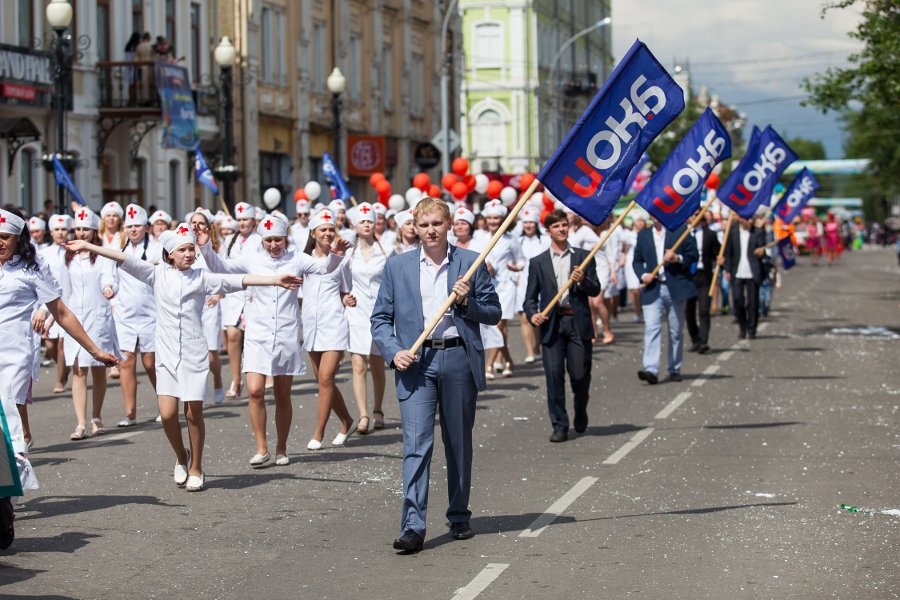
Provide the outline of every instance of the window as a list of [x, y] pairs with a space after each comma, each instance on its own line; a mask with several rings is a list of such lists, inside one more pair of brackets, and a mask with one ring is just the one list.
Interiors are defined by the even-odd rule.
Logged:
[[168, 42], [173, 50], [173, 55], [176, 39], [176, 11], [175, 0], [165, 0], [165, 35]]
[[491, 67], [499, 67], [501, 59], [504, 53], [502, 49], [502, 43], [501, 26], [496, 23], [481, 23], [475, 26], [474, 45], [473, 44], [474, 56], [474, 63], [476, 67], [486, 68]]
[[97, 0], [96, 12], [97, 20], [97, 34], [96, 38], [97, 44], [97, 53], [99, 61], [108, 61], [111, 59], [110, 54], [110, 11], [109, 0]]
[[20, 205], [27, 214], [33, 214], [41, 209], [39, 201], [35, 196], [36, 192], [33, 164], [36, 154], [33, 150], [27, 149], [23, 149], [20, 154], [19, 177], [19, 191]]
[[[291, 156], [281, 153], [260, 152], [260, 185], [261, 189], [267, 189], [270, 187], [274, 187], [280, 190], [285, 198], [291, 187]], [[284, 199], [278, 208], [284, 211]]]
[[272, 48], [272, 10], [267, 6], [263, 6], [261, 13], [261, 56], [263, 79], [266, 83], [273, 83], [274, 75]]
[[284, 11], [263, 5], [261, 15], [261, 56], [263, 79], [266, 83], [284, 86], [286, 82], [284, 27]]
[[351, 36], [350, 43], [351, 66], [350, 73], [350, 97], [354, 100], [359, 100], [361, 96], [361, 74], [360, 39], [356, 36]]
[[34, 17], [33, 13], [32, 0], [17, 0], [17, 28], [18, 46], [31, 47], [34, 41]]
[[132, 8], [131, 10], [132, 14], [132, 32], [144, 33], [143, 3], [143, 0], [131, 0]]
[[201, 5], [195, 2], [191, 2], [190, 20], [191, 68], [193, 81], [198, 82], [201, 71], [201, 57], [202, 53], [201, 46]]
[[313, 87], [316, 92], [324, 92], [326, 76], [325, 73], [325, 26], [321, 23], [314, 24], [313, 41], [314, 46], [313, 50], [315, 63], [313, 75], [314, 77]]
[[492, 157], [502, 157], [505, 153], [505, 144], [506, 134], [503, 121], [500, 114], [495, 110], [489, 109], [482, 112], [476, 120], [473, 129], [474, 153], [479, 157], [485, 158]]
[[283, 88], [286, 84], [286, 65], [287, 45], [285, 39], [285, 22], [284, 13], [281, 9], [275, 12], [276, 22], [276, 41], [277, 47], [281, 50], [276, 53], [278, 58], [278, 79], [279, 83]]
[[381, 77], [382, 93], [384, 108], [389, 110], [393, 108], [393, 75], [392, 48], [388, 45], [384, 45], [382, 51], [382, 72]]
[[410, 110], [413, 115], [418, 117], [422, 116], [424, 109], [424, 88], [426, 84], [424, 69], [424, 57], [420, 54], [413, 54], [412, 57], [410, 73]]
[[169, 161], [169, 179], [168, 177], [169, 187], [168, 193], [169, 199], [169, 204], [168, 211], [172, 214], [180, 214], [181, 210], [180, 193], [181, 189], [180, 170], [180, 163], [176, 160]]

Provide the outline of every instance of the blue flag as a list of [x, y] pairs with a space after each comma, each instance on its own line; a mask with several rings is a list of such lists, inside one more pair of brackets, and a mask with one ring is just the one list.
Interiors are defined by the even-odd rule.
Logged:
[[344, 200], [349, 200], [352, 195], [346, 183], [329, 153], [326, 151], [323, 156], [322, 169], [324, 175], [329, 181], [337, 193], [337, 198]]
[[649, 162], [649, 156], [647, 152], [644, 152], [637, 161], [629, 174], [624, 187], [624, 194], [629, 194], [632, 190], [637, 177], [646, 163]]
[[775, 211], [776, 215], [785, 223], [790, 224], [800, 213], [803, 207], [814, 197], [815, 193], [820, 186], [808, 168], [804, 167], [787, 189], [779, 202], [776, 206]]
[[54, 154], [52, 160], [56, 185], [64, 187], [71, 195], [75, 201], [82, 206], [87, 206], [85, 201], [66, 170], [60, 161], [57, 154]]
[[731, 156], [731, 142], [727, 131], [711, 109], [707, 108], [654, 175], [647, 186], [634, 199], [667, 229], [676, 230], [698, 209], [705, 181], [719, 162]]
[[213, 194], [219, 194], [219, 189], [216, 182], [205, 158], [198, 146], [195, 150], [195, 169], [197, 180], [211, 190]]
[[769, 206], [772, 190], [782, 172], [797, 159], [797, 155], [769, 125], [757, 136], [751, 136], [751, 141], [747, 153], [736, 168], [718, 191], [719, 199], [742, 218], [750, 219], [763, 201]]
[[796, 263], [796, 257], [793, 245], [790, 236], [786, 236], [779, 240], [777, 245], [779, 254], [781, 257], [784, 269], [787, 270], [791, 269]]
[[595, 226], [605, 221], [622, 194], [626, 192], [625, 183], [635, 163], [650, 144], [684, 108], [684, 92], [642, 42], [637, 39], [630, 49], [537, 177], [554, 197]]

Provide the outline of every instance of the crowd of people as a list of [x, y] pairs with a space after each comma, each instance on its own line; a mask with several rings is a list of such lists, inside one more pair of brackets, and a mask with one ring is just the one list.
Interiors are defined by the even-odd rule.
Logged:
[[[164, 211], [109, 202], [96, 214], [84, 206], [70, 214], [25, 217], [15, 206], [0, 210], [1, 320], [29, 339], [29, 347], [0, 351], [0, 389], [5, 407], [17, 406], [7, 433], [23, 466], [35, 437], [27, 420], [32, 386], [41, 364], [56, 364], [53, 392], [61, 395], [70, 386], [75, 420], [72, 441], [106, 433], [103, 416], [108, 376], [119, 377], [122, 401], [121, 429], [137, 425], [137, 383], [139, 362], [158, 398], [158, 417], [175, 456], [174, 483], [192, 492], [203, 490], [204, 406], [246, 396], [255, 442], [247, 466], [288, 465], [293, 379], [307, 374], [306, 354], [318, 386], [315, 429], [306, 450], [326, 447], [326, 431], [332, 412], [340, 422], [330, 445], [343, 446], [351, 435], [385, 428], [385, 369], [394, 369], [404, 433], [404, 508], [397, 550], [418, 551], [424, 538], [428, 480], [435, 416], [439, 412], [448, 467], [451, 533], [456, 540], [470, 538], [468, 499], [472, 457], [471, 434], [477, 395], [493, 379], [514, 375], [510, 321], [517, 320], [526, 363], [543, 363], [553, 444], [587, 430], [593, 346], [615, 344], [615, 324], [623, 307], [633, 305], [635, 322], [645, 324], [641, 380], [655, 385], [661, 377], [661, 329], [668, 326], [668, 381], [680, 382], [686, 323], [692, 353], [709, 353], [710, 315], [717, 309], [733, 312], [740, 338], [755, 338], [759, 317], [769, 309], [765, 288], [778, 284], [771, 239], [795, 234], [794, 225], [772, 222], [765, 211], [752, 220], [738, 219], [727, 233], [723, 214], [705, 213], [679, 247], [671, 250], [684, 229], [670, 231], [638, 210], [609, 232], [613, 218], [595, 228], [562, 206], [543, 214], [540, 200], [524, 207], [513, 227], [497, 235], [510, 209], [499, 200], [487, 201], [476, 213], [468, 205], [424, 197], [403, 211], [390, 210], [380, 203], [296, 201], [296, 220], [240, 201], [231, 215], [200, 208], [178, 221]], [[354, 402], [348, 404], [334, 380], [348, 353]], [[271, 449], [267, 436], [266, 389], [274, 394], [275, 446]], [[462, 281], [478, 254], [492, 244], [483, 265]], [[227, 353], [232, 374], [226, 390], [220, 354]], [[566, 409], [566, 374], [574, 396], [573, 420]], [[437, 314], [438, 324], [424, 340], [416, 341]], [[601, 237], [609, 238], [594, 258], [586, 259]], [[828, 219], [824, 226], [825, 249], [832, 245]], [[87, 404], [88, 374], [92, 379], [90, 419]], [[179, 412], [184, 412], [188, 436], [185, 444]], [[374, 404], [368, 403], [370, 378]]]

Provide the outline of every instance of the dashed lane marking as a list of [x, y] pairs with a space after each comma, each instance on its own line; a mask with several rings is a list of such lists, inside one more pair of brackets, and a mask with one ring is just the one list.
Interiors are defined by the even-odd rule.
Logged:
[[599, 480], [595, 477], [584, 477], [553, 504], [524, 530], [519, 535], [519, 537], [537, 537], [580, 496]]
[[700, 387], [708, 381], [710, 376], [714, 374], [719, 370], [720, 366], [717, 364], [710, 365], [703, 371], [702, 376], [692, 382], [692, 387]]
[[680, 393], [664, 408], [655, 416], [655, 419], [666, 419], [686, 401], [692, 396], [692, 392], [686, 392], [688, 391]]
[[505, 569], [510, 565], [506, 563], [489, 563], [477, 576], [464, 587], [457, 590], [451, 600], [473, 600], [496, 579], [500, 576]]
[[723, 362], [729, 360], [734, 354], [734, 350], [728, 350], [719, 355], [718, 359], [716, 360]]
[[654, 428], [649, 427], [639, 431], [627, 442], [618, 450], [609, 457], [603, 461], [602, 465], [615, 465], [654, 432]]

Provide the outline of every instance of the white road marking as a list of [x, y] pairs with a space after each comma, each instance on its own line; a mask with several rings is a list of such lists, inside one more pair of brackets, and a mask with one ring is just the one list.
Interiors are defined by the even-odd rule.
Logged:
[[734, 354], [734, 350], [729, 350], [720, 354], [717, 360], [722, 361], [726, 361], [730, 359]]
[[530, 524], [528, 528], [520, 533], [518, 537], [536, 537], [560, 515], [579, 497], [595, 483], [599, 480], [595, 477], [584, 477], [560, 498], [555, 502], [542, 514]]
[[718, 364], [712, 364], [707, 367], [703, 372], [701, 377], [693, 381], [691, 385], [694, 387], [700, 387], [708, 381], [709, 377], [718, 371], [720, 367]]
[[675, 410], [681, 406], [681, 404], [691, 397], [692, 392], [685, 391], [680, 393], [664, 408], [655, 416], [655, 419], [667, 419]]
[[649, 427], [639, 431], [627, 442], [618, 450], [609, 457], [603, 461], [603, 465], [612, 465], [616, 464], [654, 432], [654, 428]]
[[760, 332], [767, 328], [767, 327], [769, 323], [767, 322], [760, 324], [757, 328], [757, 332]]
[[504, 563], [490, 563], [470, 582], [464, 587], [457, 590], [451, 600], [473, 600], [495, 580], [496, 580], [509, 565]]
[[108, 434], [95, 438], [98, 443], [104, 443], [112, 441], [128, 439], [137, 436], [149, 430], [147, 429], [142, 429], [125, 433], [117, 434]]

